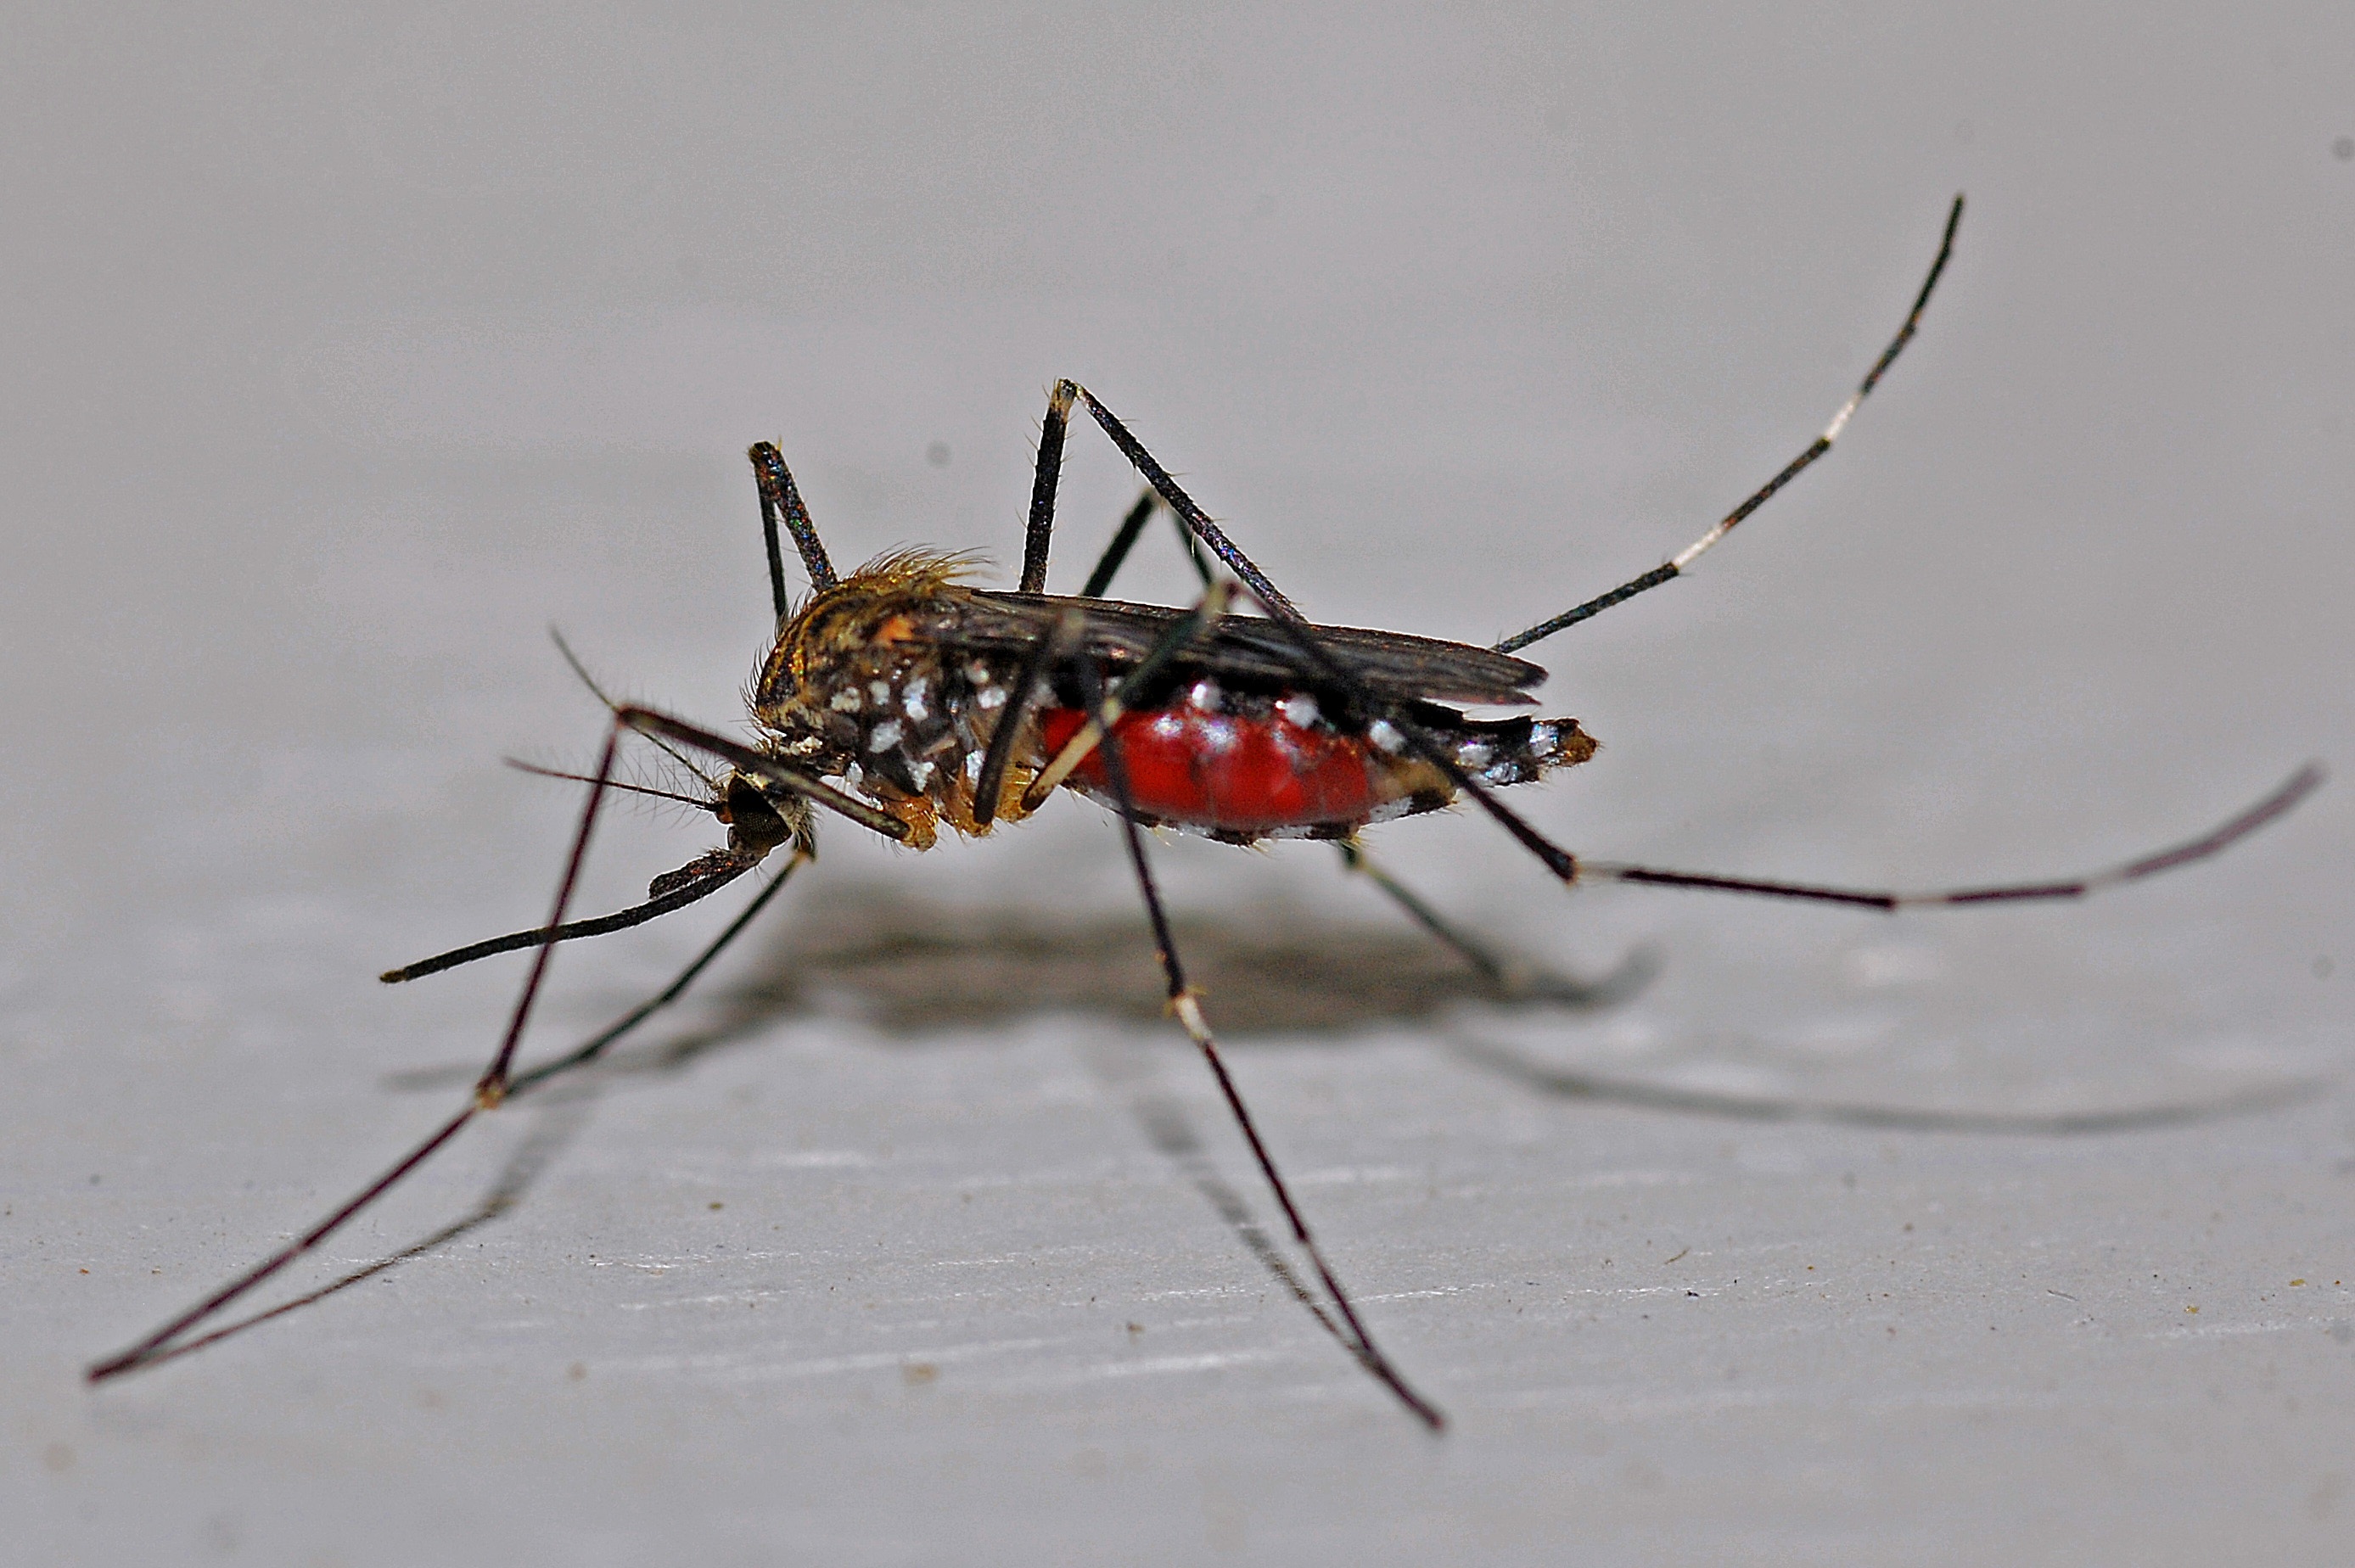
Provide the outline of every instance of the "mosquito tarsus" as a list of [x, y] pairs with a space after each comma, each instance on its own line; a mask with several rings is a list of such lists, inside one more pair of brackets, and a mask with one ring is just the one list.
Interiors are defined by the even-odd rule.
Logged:
[[[509, 950], [536, 950], [497, 1050], [458, 1113], [351, 1199], [193, 1307], [88, 1372], [93, 1382], [185, 1352], [236, 1328], [194, 1331], [316, 1245], [441, 1149], [477, 1115], [589, 1062], [684, 991], [815, 852], [818, 818], [829, 813], [911, 848], [930, 848], [943, 825], [968, 837], [1031, 815], [1059, 786], [1094, 797], [1114, 813], [1147, 916], [1173, 1013], [1202, 1057], [1325, 1299], [1301, 1292], [1317, 1321], [1417, 1418], [1436, 1431], [1446, 1420], [1380, 1349], [1297, 1204], [1220, 1051], [1173, 936], [1141, 829], [1163, 825], [1245, 845], [1278, 836], [1326, 838], [1414, 919], [1501, 987], [1524, 975], [1373, 863], [1359, 837], [1369, 825], [1471, 799], [1563, 882], [1622, 881], [1882, 909], [2073, 899], [2211, 856], [2295, 806], [2323, 777], [2310, 763], [2257, 804], [2202, 837], [2108, 869], [2074, 877], [1908, 893], [1691, 872], [1574, 857], [1499, 798], [1498, 791], [1587, 761], [1596, 743], [1572, 718], [1474, 719], [1458, 706], [1525, 707], [1546, 673], [1518, 652], [1674, 578], [1827, 453], [1911, 339], [1951, 255], [1964, 202], [1955, 197], [1931, 268], [1899, 330], [1823, 431], [1775, 475], [1662, 565], [1486, 647], [1311, 623], [1093, 393], [1071, 379], [1053, 384], [1043, 421], [1018, 587], [1008, 592], [973, 588], [966, 557], [910, 549], [837, 573], [777, 446], [751, 447], [777, 633], [749, 692], [758, 739], [750, 744], [653, 709], [611, 699], [563, 650], [611, 714], [588, 792], [547, 922], [386, 972], [400, 982]], [[557, 944], [636, 925], [710, 896], [782, 853], [783, 868], [667, 987], [568, 1053], [518, 1072], [517, 1055]], [[650, 741], [703, 782], [704, 795], [683, 797], [727, 827], [725, 843], [651, 882], [645, 901], [602, 916], [567, 922], [575, 887], [607, 795], [642, 788], [613, 777], [623, 742], [632, 735]], [[1073, 410], [1083, 409], [1147, 484], [1076, 596], [1045, 592], [1062, 452]], [[1205, 588], [1188, 609], [1127, 603], [1103, 597], [1156, 510], [1170, 513]], [[787, 589], [783, 540], [797, 553], [811, 592], [796, 604]], [[1544, 980], [1535, 994], [1592, 1000], [1602, 989]]]

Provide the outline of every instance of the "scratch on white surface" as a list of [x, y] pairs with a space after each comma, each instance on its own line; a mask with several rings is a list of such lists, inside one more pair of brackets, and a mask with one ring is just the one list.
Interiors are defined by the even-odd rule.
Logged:
[[1251, 1296], [1264, 1294], [1264, 1285], [1225, 1285], [1211, 1286], [1199, 1286], [1137, 1293], [1134, 1299], [1141, 1301]]
[[1262, 1363], [1278, 1359], [1277, 1353], [1268, 1349], [1151, 1358], [1135, 1361], [1101, 1363], [1081, 1372], [1080, 1379], [1104, 1379], [1180, 1373], [1213, 1370], [1229, 1366]]
[[1425, 1173], [1418, 1169], [1398, 1166], [1370, 1166], [1367, 1167], [1338, 1167], [1312, 1170], [1291, 1178], [1292, 1186], [1298, 1187], [1403, 1181], [1423, 1179]]
[[757, 1156], [747, 1163], [754, 1169], [805, 1168], [871, 1168], [878, 1163], [874, 1157], [861, 1151], [844, 1149], [824, 1149], [798, 1151], [783, 1151]]
[[1428, 1288], [1410, 1291], [1363, 1295], [1356, 1296], [1354, 1299], [1361, 1303], [1384, 1302], [1446, 1296], [1497, 1288], [1493, 1282], [1479, 1282], [1474, 1284]]
[[2306, 1328], [2322, 1328], [2327, 1327], [2327, 1320], [2319, 1318], [2296, 1320], [2275, 1320], [2243, 1323], [2224, 1323], [2197, 1326], [2184, 1325], [2144, 1336], [2151, 1339], [2206, 1339], [2286, 1332]]
[[793, 1380], [881, 1370], [916, 1362], [942, 1365], [1046, 1348], [1060, 1341], [1040, 1338], [971, 1342], [943, 1347], [911, 1346], [902, 1349], [846, 1354], [783, 1362], [762, 1360], [741, 1353], [693, 1356], [655, 1356], [596, 1361], [598, 1371], [697, 1374], [717, 1381], [735, 1383]]
[[1681, 1285], [1656, 1285], [1615, 1287], [1592, 1286], [1573, 1287], [1562, 1290], [1561, 1294], [1565, 1300], [1574, 1297], [1606, 1297], [1615, 1299], [1634, 1298], [1655, 1296], [1683, 1296], [1688, 1288]]
[[796, 1299], [805, 1296], [805, 1292], [788, 1290], [748, 1290], [671, 1298], [617, 1302], [610, 1304], [615, 1311], [642, 1311], [658, 1308], [749, 1303], [761, 1300]]
[[1690, 1185], [1700, 1179], [1691, 1171], [1659, 1169], [1635, 1169], [1596, 1172], [1582, 1176], [1566, 1184], [1572, 1188], [1592, 1189]]

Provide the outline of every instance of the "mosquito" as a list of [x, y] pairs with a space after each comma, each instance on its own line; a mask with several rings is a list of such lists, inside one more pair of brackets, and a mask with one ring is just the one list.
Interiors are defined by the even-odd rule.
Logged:
[[[1089, 796], [1114, 813], [1144, 903], [1173, 1014], [1207, 1065], [1308, 1271], [1294, 1290], [1327, 1333], [1416, 1418], [1437, 1431], [1446, 1419], [1381, 1349], [1311, 1229], [1221, 1053], [1173, 936], [1143, 830], [1165, 826], [1241, 845], [1284, 836], [1327, 839], [1423, 926], [1500, 986], [1521, 972], [1370, 860], [1359, 835], [1371, 825], [1466, 802], [1490, 816], [1563, 884], [1618, 881], [1883, 910], [2076, 899], [2212, 856], [2290, 810], [2323, 781], [2311, 763], [2252, 807], [2196, 838], [2104, 870], [2074, 877], [1922, 891], [1871, 890], [1678, 870], [1577, 857], [1532, 827], [1498, 793], [1589, 761], [1597, 744], [1572, 717], [1472, 718], [1464, 708], [1528, 708], [1545, 672], [1519, 651], [1674, 579], [1828, 452], [1912, 338], [1951, 255], [1965, 204], [1956, 197], [1927, 276], [1897, 333], [1823, 431], [1765, 484], [1668, 561], [1487, 647], [1310, 622], [1092, 392], [1068, 379], [1053, 383], [1043, 421], [1018, 587], [1007, 592], [972, 586], [970, 557], [906, 549], [838, 574], [776, 445], [751, 447], [777, 631], [747, 693], [757, 738], [749, 743], [662, 711], [606, 698], [608, 729], [589, 787], [547, 923], [386, 972], [397, 983], [518, 948], [536, 952], [497, 1049], [460, 1111], [348, 1200], [204, 1300], [87, 1373], [97, 1382], [194, 1349], [237, 1328], [198, 1328], [325, 1240], [440, 1150], [479, 1115], [588, 1063], [684, 992], [815, 853], [818, 821], [829, 814], [911, 849], [1025, 819], [1060, 788]], [[668, 985], [569, 1053], [518, 1070], [517, 1055], [557, 944], [634, 926], [694, 903], [779, 859], [783, 869]], [[644, 789], [614, 776], [622, 744], [632, 736], [650, 741], [703, 782], [701, 795], [677, 795], [726, 827], [725, 843], [652, 881], [645, 901], [597, 918], [567, 921], [594, 827], [610, 794]], [[1046, 592], [1057, 489], [1070, 418], [1083, 408], [1146, 484], [1076, 596]], [[1130, 603], [1104, 597], [1152, 514], [1167, 509], [1204, 584], [1189, 608]], [[796, 549], [810, 592], [796, 604], [786, 584], [783, 538]]]

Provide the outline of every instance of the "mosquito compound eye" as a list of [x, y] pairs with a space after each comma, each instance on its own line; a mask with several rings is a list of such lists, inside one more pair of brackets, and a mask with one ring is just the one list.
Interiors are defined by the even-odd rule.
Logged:
[[764, 855], [791, 837], [792, 828], [755, 782], [740, 772], [730, 775], [724, 795], [730, 827], [730, 843], [731, 848]]

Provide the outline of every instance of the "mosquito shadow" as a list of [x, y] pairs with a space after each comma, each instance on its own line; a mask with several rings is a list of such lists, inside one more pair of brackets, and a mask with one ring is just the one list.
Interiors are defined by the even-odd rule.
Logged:
[[1550, 1097], [1619, 1104], [1683, 1115], [1764, 1123], [1807, 1123], [1887, 1130], [1939, 1131], [2024, 1136], [2064, 1136], [2153, 1130], [2268, 1111], [2316, 1098], [2332, 1087], [2326, 1080], [2296, 1080], [2226, 1093], [2206, 1099], [2131, 1107], [2057, 1113], [1953, 1111], [1855, 1103], [1819, 1103], [1793, 1098], [1747, 1095], [1647, 1083], [1554, 1066], [1494, 1043], [1455, 1040], [1448, 1047], [1457, 1057]]
[[1217, 1170], [1180, 1102], [1156, 1084], [1155, 1062], [1128, 1041], [1098, 1038], [1084, 1055], [1100, 1081], [1126, 1098], [1132, 1115], [1156, 1150], [1171, 1162], [1205, 1200], [1263, 1269], [1312, 1316], [1325, 1332], [1369, 1371], [1380, 1375], [1370, 1351], [1337, 1321], [1325, 1297], [1305, 1280], [1239, 1191]]
[[517, 1207], [557, 1157], [585, 1125], [593, 1093], [567, 1086], [535, 1101], [527, 1130], [474, 1210], [406, 1247], [344, 1275], [324, 1285], [189, 1339], [158, 1348], [120, 1369], [126, 1371], [144, 1370], [209, 1347], [270, 1321], [298, 1311], [417, 1258], [427, 1255], [501, 1218]]
[[[852, 1014], [884, 1034], [902, 1038], [993, 1029], [1048, 1012], [1149, 1025], [1166, 1018], [1166, 986], [1149, 926], [1140, 916], [1059, 915], [1039, 911], [957, 912], [869, 884], [838, 890], [778, 928], [730, 1000], [746, 1024], [824, 1011]], [[1172, 933], [1222, 1038], [1348, 1035], [1390, 1025], [1427, 1023], [1460, 1007], [1606, 1008], [1638, 990], [1657, 967], [1648, 951], [1637, 951], [1603, 979], [1588, 981], [1529, 970], [1525, 983], [1500, 987], [1412, 925], [1351, 922], [1297, 908], [1262, 906], [1225, 915], [1178, 914]]]
[[[800, 905], [736, 971], [736, 982], [706, 994], [693, 1024], [608, 1053], [596, 1069], [602, 1073], [667, 1072], [790, 1021], [820, 1017], [853, 1018], [899, 1043], [994, 1029], [1049, 1013], [1142, 1026], [1166, 1023], [1166, 986], [1147, 923], [1136, 916], [1072, 917], [1036, 912], [956, 912], [875, 885], [851, 885]], [[1658, 967], [1650, 950], [1638, 948], [1602, 978], [1589, 981], [1526, 966], [1513, 984], [1498, 986], [1417, 927], [1339, 920], [1301, 909], [1261, 907], [1230, 917], [1178, 916], [1173, 933], [1222, 1040], [1344, 1036], [1387, 1026], [1428, 1024], [1464, 1006], [1600, 1012], [1640, 990]], [[388, 1087], [410, 1091], [471, 1083], [480, 1069], [451, 1065], [387, 1075]]]

